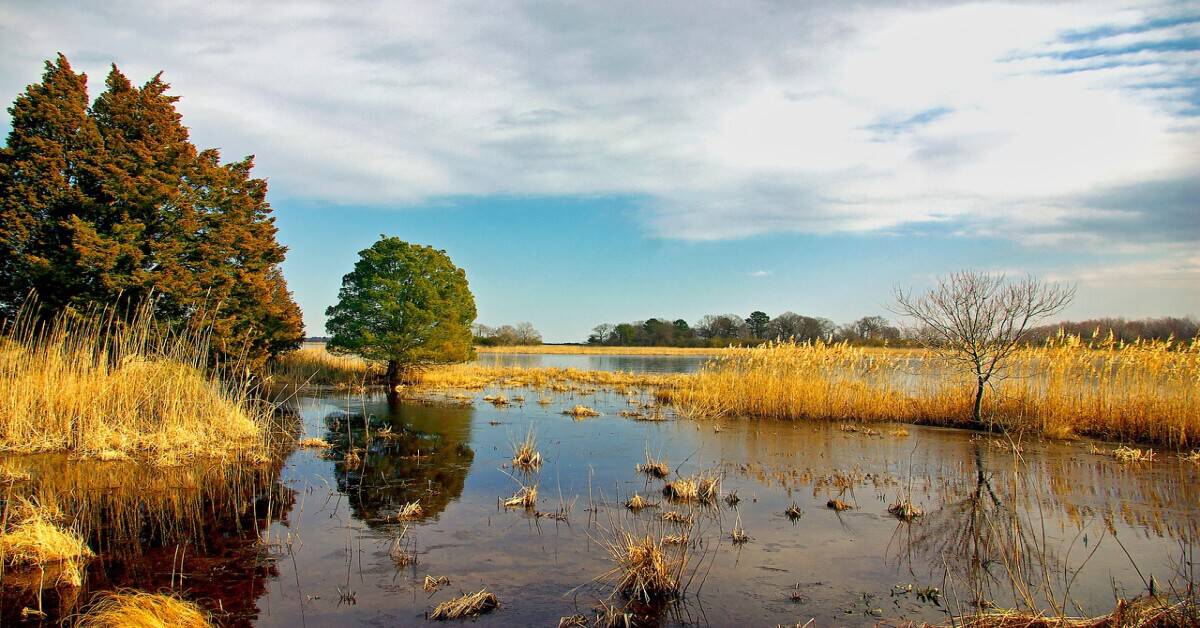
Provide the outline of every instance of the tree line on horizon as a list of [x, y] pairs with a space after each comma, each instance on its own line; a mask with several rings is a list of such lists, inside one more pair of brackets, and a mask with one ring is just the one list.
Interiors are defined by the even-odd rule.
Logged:
[[[921, 330], [902, 327], [881, 316], [866, 316], [840, 326], [827, 318], [801, 315], [788, 311], [773, 318], [758, 310], [744, 318], [735, 314], [706, 315], [693, 325], [683, 319], [655, 318], [615, 324], [606, 323], [595, 326], [585, 342], [589, 345], [620, 346], [718, 347], [733, 345], [750, 346], [770, 341], [843, 342], [866, 346], [919, 346]], [[1200, 336], [1200, 321], [1191, 317], [1160, 317], [1140, 319], [1108, 318], [1068, 321], [1029, 328], [1026, 337], [1040, 340], [1061, 333], [1086, 337], [1111, 335], [1118, 342], [1132, 342], [1139, 339], [1166, 340], [1185, 340]]]
[[214, 358], [234, 358], [258, 369], [271, 356], [296, 347], [304, 336], [301, 314], [279, 269], [287, 248], [278, 243], [272, 210], [266, 199], [267, 181], [252, 176], [253, 157], [222, 164], [219, 151], [194, 147], [161, 73], [137, 87], [113, 64], [99, 96], [89, 102], [86, 74], [74, 72], [64, 55], [46, 63], [42, 81], [28, 86], [10, 106], [11, 130], [0, 153], [0, 317], [11, 317], [24, 306], [45, 317], [111, 306], [119, 318], [150, 302], [157, 319], [173, 326], [199, 325], [209, 330]]
[[501, 325], [497, 327], [492, 327], [477, 323], [471, 326], [475, 346], [526, 346], [539, 345], [543, 343], [542, 334], [529, 322], [521, 322], [514, 325]]

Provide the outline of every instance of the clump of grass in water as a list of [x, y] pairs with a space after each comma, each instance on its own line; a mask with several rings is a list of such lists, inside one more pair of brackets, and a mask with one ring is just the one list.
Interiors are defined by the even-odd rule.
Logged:
[[580, 404], [578, 404], [571, 408], [563, 411], [563, 414], [577, 418], [583, 418], [600, 416], [599, 412], [591, 408]]
[[529, 510], [535, 509], [538, 497], [538, 490], [537, 486], [521, 486], [515, 494], [504, 502], [504, 506], [508, 508], [524, 508]]
[[328, 449], [332, 447], [332, 445], [323, 439], [318, 437], [309, 437], [297, 441], [297, 446], [301, 448]]
[[787, 516], [789, 520], [793, 521], [793, 522], [800, 518], [803, 514], [803, 510], [793, 501], [792, 503], [784, 512], [785, 516]]
[[1130, 463], [1149, 462], [1155, 460], [1155, 452], [1151, 449], [1141, 449], [1125, 446], [1120, 446], [1111, 452], [1112, 456], [1122, 463]]
[[648, 501], [639, 494], [636, 493], [626, 501], [624, 505], [628, 509], [635, 512], [639, 511], [644, 508], [657, 506], [657, 504]]
[[410, 520], [419, 518], [424, 515], [424, 510], [419, 500], [407, 503], [399, 509], [396, 518], [400, 520]]
[[907, 500], [901, 500], [888, 506], [888, 512], [894, 517], [903, 521], [911, 521], [924, 515], [924, 511]]
[[748, 542], [752, 539], [745, 531], [741, 521], [740, 513], [739, 513], [730, 534], [732, 543], [735, 545], [741, 545]]
[[720, 477], [705, 473], [695, 475], [680, 477], [664, 486], [663, 493], [668, 498], [679, 501], [698, 501], [706, 503], [715, 503], [720, 494]]
[[426, 575], [422, 587], [425, 592], [433, 592], [442, 586], [450, 585], [450, 581], [448, 577], [442, 576], [435, 578], [429, 575]]
[[848, 510], [853, 508], [853, 506], [843, 501], [839, 498], [834, 498], [827, 501], [827, 507], [838, 512]]
[[12, 506], [0, 535], [0, 563], [16, 570], [58, 571], [54, 585], [77, 587], [82, 583], [82, 564], [94, 555], [81, 536], [72, 531], [61, 528], [53, 523], [53, 517], [38, 503], [19, 496]]
[[660, 479], [666, 478], [669, 474], [669, 467], [665, 460], [657, 460], [651, 457], [647, 451], [645, 462], [637, 464], [635, 468], [637, 472], [643, 473], [652, 477]]
[[499, 606], [499, 601], [496, 595], [489, 592], [485, 588], [477, 592], [464, 595], [437, 605], [428, 616], [429, 619], [438, 620], [446, 620], [477, 616], [491, 611]]
[[686, 526], [690, 526], [694, 521], [693, 515], [687, 515], [673, 510], [664, 512], [660, 515], [660, 519], [664, 522]]
[[221, 370], [209, 368], [208, 330], [200, 329], [178, 331], [156, 321], [149, 302], [136, 310], [131, 320], [121, 321], [112, 310], [96, 310], [83, 315], [61, 315], [44, 325], [35, 315], [36, 304], [29, 303], [0, 329], [0, 414], [0, 449], [25, 453], [63, 451], [82, 458], [124, 459], [132, 456], [165, 465], [175, 465], [194, 458], [240, 458], [257, 461], [266, 448], [273, 408], [256, 400], [257, 389], [242, 364], [228, 364]]
[[87, 608], [76, 625], [80, 628], [111, 628], [120, 627], [143, 628], [160, 628], [168, 626], [175, 628], [208, 628], [213, 626], [205, 612], [194, 603], [169, 595], [132, 591], [119, 591], [104, 594]]
[[513, 445], [514, 453], [512, 459], [512, 463], [514, 467], [526, 470], [536, 469], [540, 467], [543, 461], [541, 454], [537, 451], [536, 444], [536, 436], [532, 425], [527, 432], [524, 440]]

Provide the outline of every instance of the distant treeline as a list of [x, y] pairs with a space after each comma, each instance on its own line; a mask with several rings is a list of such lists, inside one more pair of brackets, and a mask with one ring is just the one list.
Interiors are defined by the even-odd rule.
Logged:
[[633, 346], [720, 347], [731, 345], [752, 345], [772, 340], [794, 339], [801, 342], [814, 340], [833, 341], [845, 340], [858, 344], [904, 344], [908, 341], [900, 329], [881, 316], [868, 316], [840, 326], [829, 319], [785, 312], [772, 318], [764, 312], [756, 311], [744, 318], [736, 314], [706, 315], [692, 326], [684, 319], [655, 318], [627, 323], [597, 325], [586, 342], [593, 345]]
[[1167, 340], [1165, 339], [1188, 340], [1200, 336], [1200, 320], [1190, 317], [1163, 317], [1132, 320], [1121, 318], [1106, 318], [1092, 319], [1076, 322], [1065, 322], [1033, 328], [1030, 336], [1038, 340], [1063, 331], [1069, 334], [1090, 338], [1095, 335], [1103, 339], [1111, 333], [1115, 341], [1130, 342], [1140, 339]]
[[[744, 318], [736, 314], [706, 315], [692, 325], [683, 319], [657, 318], [625, 323], [596, 325], [586, 342], [592, 345], [627, 346], [720, 347], [731, 345], [748, 346], [774, 340], [842, 342], [871, 346], [914, 346], [918, 345], [914, 331], [902, 328], [881, 316], [867, 316], [839, 326], [828, 318], [807, 316], [788, 311], [773, 317], [756, 310]], [[1200, 334], [1200, 322], [1193, 318], [1164, 317], [1133, 320], [1118, 318], [1093, 319], [1076, 322], [1069, 321], [1033, 328], [1027, 336], [1032, 342], [1039, 342], [1062, 331], [1090, 339], [1095, 334], [1105, 338], [1111, 332], [1115, 340], [1127, 342], [1139, 339], [1191, 339]]]
[[542, 334], [528, 322], [522, 322], [515, 325], [502, 325], [498, 327], [491, 327], [480, 324], [471, 325], [474, 338], [474, 344], [478, 346], [503, 346], [526, 345], [542, 345]]

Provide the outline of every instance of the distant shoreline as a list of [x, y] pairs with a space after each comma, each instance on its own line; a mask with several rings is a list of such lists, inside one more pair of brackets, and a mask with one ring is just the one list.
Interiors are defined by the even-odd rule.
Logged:
[[562, 344], [534, 345], [476, 346], [476, 351], [481, 354], [489, 353], [494, 354], [586, 354], [609, 355], [690, 355], [704, 356], [717, 355], [725, 351], [724, 348], [696, 347], [606, 346]]

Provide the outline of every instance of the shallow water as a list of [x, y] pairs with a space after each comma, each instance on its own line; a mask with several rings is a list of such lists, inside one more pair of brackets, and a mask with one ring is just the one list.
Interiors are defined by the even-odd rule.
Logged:
[[[1160, 587], [1179, 582], [1181, 552], [1192, 552], [1200, 523], [1200, 468], [1161, 451], [1157, 462], [1126, 466], [1080, 442], [1024, 442], [1018, 456], [1004, 440], [960, 430], [872, 425], [872, 433], [831, 424], [749, 421], [710, 423], [687, 420], [635, 421], [617, 414], [649, 400], [602, 392], [588, 396], [557, 395], [549, 406], [533, 403], [540, 392], [508, 390], [530, 401], [500, 409], [483, 401], [484, 390], [464, 405], [329, 395], [295, 399], [304, 432], [333, 442], [334, 450], [296, 450], [280, 467], [278, 484], [200, 473], [175, 492], [153, 485], [135, 509], [117, 507], [118, 496], [91, 500], [94, 539], [122, 538], [103, 528], [145, 527], [139, 545], [92, 542], [103, 551], [91, 565], [82, 598], [107, 587], [172, 588], [202, 602], [230, 626], [417, 625], [438, 602], [486, 587], [501, 599], [501, 608], [478, 619], [480, 625], [556, 625], [561, 616], [585, 613], [612, 591], [596, 579], [612, 567], [600, 542], [615, 528], [662, 531], [658, 513], [669, 508], [696, 515], [689, 590], [680, 604], [654, 611], [664, 624], [775, 625], [815, 620], [815, 625], [871, 625], [883, 619], [944, 620], [947, 609], [966, 607], [974, 572], [990, 600], [1011, 602], [1005, 559], [1016, 550], [1049, 564], [1058, 589], [1082, 565], [1069, 593], [1086, 614], [1110, 611], [1114, 592], [1135, 596], [1152, 575]], [[738, 507], [671, 505], [661, 495], [663, 481], [647, 479], [633, 468], [648, 452], [668, 460], [674, 474], [710, 470], [722, 475], [722, 494], [737, 493]], [[553, 512], [573, 502], [567, 523], [498, 505], [515, 492], [520, 474], [509, 468], [513, 445], [532, 425], [545, 462], [539, 472], [539, 511]], [[67, 467], [83, 469], [75, 495], [113, 490], [87, 470], [105, 466], [56, 460], [33, 470], [48, 477]], [[910, 524], [895, 520], [886, 509], [904, 494], [928, 514]], [[417, 499], [426, 512], [417, 521], [397, 522], [393, 516], [403, 504]], [[660, 504], [634, 515], [621, 505], [634, 491]], [[603, 416], [578, 421], [560, 413], [579, 402], [597, 408]], [[398, 568], [388, 550], [404, 528], [402, 548], [418, 562]], [[430, 595], [420, 587], [425, 575], [449, 577], [451, 584]], [[370, 427], [361, 468], [348, 468], [344, 452], [366, 444]], [[17, 622], [20, 600], [5, 598], [4, 625]], [[155, 514], [117, 527], [112, 518], [132, 510]], [[733, 546], [728, 532], [740, 521], [751, 541]], [[825, 506], [835, 497], [854, 507], [839, 514]], [[795, 522], [783, 514], [793, 502], [804, 512]]]

